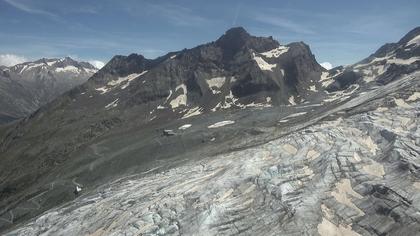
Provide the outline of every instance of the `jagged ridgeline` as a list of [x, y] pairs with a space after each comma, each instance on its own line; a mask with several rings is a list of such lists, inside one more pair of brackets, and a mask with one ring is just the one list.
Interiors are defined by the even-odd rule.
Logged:
[[53, 100], [67, 91], [86, 82], [98, 69], [86, 62], [78, 62], [68, 57], [60, 59], [42, 59], [32, 62], [28, 62], [9, 67], [0, 67], [0, 124], [8, 123], [28, 116], [42, 106]]

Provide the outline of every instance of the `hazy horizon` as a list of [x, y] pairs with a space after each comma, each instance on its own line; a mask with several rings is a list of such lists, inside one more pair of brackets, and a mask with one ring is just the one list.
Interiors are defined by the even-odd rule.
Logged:
[[185, 0], [173, 2], [161, 1], [84, 1], [78, 0], [69, 2], [46, 0], [40, 1], [18, 0], [0, 0], [0, 25], [2, 29], [0, 41], [0, 64], [6, 65], [45, 57], [49, 58], [69, 56], [75, 59], [100, 64], [107, 61], [114, 55], [127, 55], [131, 53], [137, 53], [149, 58], [154, 58], [171, 51], [176, 51], [192, 47], [215, 40], [231, 27], [241, 26], [255, 36], [272, 36], [282, 44], [298, 41], [303, 41], [310, 46], [319, 63], [328, 62], [335, 66], [355, 63], [369, 55], [385, 43], [397, 41], [420, 22], [420, 16], [415, 9], [420, 9], [420, 3], [416, 1], [404, 1], [404, 3], [389, 0], [373, 2], [357, 1], [347, 2], [325, 1], [319, 2], [307, 1], [264, 1], [264, 3], [249, 1], [216, 1], [209, 2]]

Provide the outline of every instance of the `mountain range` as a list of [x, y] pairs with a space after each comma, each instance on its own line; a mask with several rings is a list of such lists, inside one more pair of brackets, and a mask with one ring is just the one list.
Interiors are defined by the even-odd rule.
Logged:
[[[256, 37], [240, 27], [230, 29], [215, 41], [192, 48], [170, 53], [155, 59], [147, 59], [141, 55], [115, 56], [99, 71], [85, 64], [62, 67], [59, 63], [55, 70], [82, 71], [93, 76], [51, 101], [46, 99], [42, 106], [25, 119], [0, 127], [0, 230], [8, 235], [107, 235], [111, 234], [148, 235], [305, 235], [412, 235], [420, 231], [420, 163], [419, 109], [420, 101], [420, 28], [412, 30], [398, 42], [385, 45], [360, 62], [327, 70], [319, 65], [309, 46], [302, 42], [283, 45], [271, 37]], [[8, 69], [22, 73], [33, 64], [22, 64]], [[50, 62], [42, 61], [39, 70]]]
[[68, 57], [60, 59], [42, 59], [32, 62], [28, 62], [9, 67], [4, 66], [0, 67], [0, 124], [5, 123], [26, 117], [42, 106], [53, 100], [60, 95], [78, 85], [80, 85], [87, 81], [98, 69], [86, 62], [78, 62]]

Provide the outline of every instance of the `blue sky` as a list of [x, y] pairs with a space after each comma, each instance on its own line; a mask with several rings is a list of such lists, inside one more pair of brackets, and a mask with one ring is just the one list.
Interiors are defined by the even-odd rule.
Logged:
[[365, 1], [359, 0], [345, 1], [331, 0], [325, 1], [303, 0], [269, 0], [265, 1], [247, 0], [214, 0], [210, 1], [198, 0], [78, 0], [0, 0], [0, 60], [31, 60], [43, 57], [56, 57], [71, 56], [80, 60], [92, 60], [107, 61], [115, 54], [126, 55], [132, 53], [139, 53], [151, 58], [173, 51], [179, 50], [215, 40], [232, 26], [243, 26], [253, 35], [272, 36], [282, 43], [301, 41], [308, 43], [319, 62], [331, 62], [334, 66], [353, 63], [369, 55], [386, 42], [395, 42], [410, 30], [420, 25], [420, 0], [377, 0]]

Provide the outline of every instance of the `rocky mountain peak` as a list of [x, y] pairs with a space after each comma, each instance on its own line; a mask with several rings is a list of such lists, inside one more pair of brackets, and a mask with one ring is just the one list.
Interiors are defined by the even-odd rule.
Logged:
[[216, 45], [221, 48], [224, 53], [224, 56], [225, 60], [229, 60], [233, 58], [236, 53], [240, 51], [251, 37], [251, 36], [244, 28], [240, 27], [236, 27], [236, 28], [229, 29], [228, 31], [216, 41]]
[[179, 116], [185, 116], [194, 108], [202, 113], [232, 108], [243, 108], [247, 106], [273, 106], [281, 104], [293, 104], [302, 101], [319, 87], [318, 81], [323, 69], [317, 62], [308, 45], [300, 42], [282, 45], [271, 37], [261, 37], [253, 36], [241, 27], [230, 29], [214, 42], [201, 45], [194, 48], [170, 53], [155, 59], [148, 59], [138, 54], [132, 54], [128, 56], [116, 56], [104, 67], [90, 79], [90, 83], [82, 89], [80, 93], [88, 91], [93, 94], [91, 100], [103, 101], [105, 96], [108, 103], [118, 100], [118, 104], [114, 106], [123, 109], [134, 105], [152, 107], [160, 107], [154, 114], [159, 117], [164, 113]]
[[266, 38], [267, 37], [256, 37], [249, 34], [244, 28], [240, 27], [236, 27], [230, 29], [216, 41], [216, 45], [222, 49], [223, 53], [224, 60], [231, 60], [236, 54], [244, 49], [251, 49], [258, 52], [262, 52], [270, 50], [275, 48], [279, 46], [279, 43], [270, 37]]
[[[420, 44], [420, 27], [416, 27], [408, 33], [396, 43], [387, 43], [382, 46], [373, 54], [369, 57], [384, 57], [391, 54], [396, 54], [400, 55], [404, 57], [411, 56], [406, 54], [411, 54], [412, 52], [416, 53], [417, 52], [418, 53], [416, 49]], [[414, 49], [415, 51], [412, 50]]]
[[144, 56], [140, 54], [133, 53], [127, 56], [119, 55], [114, 56], [106, 65], [93, 76], [92, 76], [91, 80], [99, 84], [105, 84], [114, 78], [120, 76], [126, 76], [130, 74], [140, 73], [150, 68], [154, 64], [154, 60], [145, 58]]
[[403, 43], [404, 45], [408, 43], [412, 40], [416, 40], [418, 44], [420, 41], [420, 27], [416, 27], [405, 35], [398, 43], [402, 45]]
[[148, 64], [149, 60], [147, 59], [142, 55], [133, 53], [128, 56], [117, 55], [112, 58], [109, 63], [108, 63], [104, 66], [103, 71], [106, 71], [107, 73], [118, 74], [118, 75], [123, 74], [129, 72], [135, 72], [135, 70], [140, 70], [144, 69], [145, 65]]
[[251, 38], [251, 35], [242, 27], [236, 27], [228, 30], [216, 41], [218, 45], [222, 45], [236, 43], [243, 43], [247, 41], [247, 40]]

